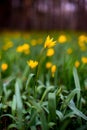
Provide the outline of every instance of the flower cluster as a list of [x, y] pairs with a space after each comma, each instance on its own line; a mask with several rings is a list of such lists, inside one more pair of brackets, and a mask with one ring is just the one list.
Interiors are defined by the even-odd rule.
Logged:
[[86, 47], [87, 41], [87, 36], [83, 35], [82, 35], [80, 36], [79, 36], [78, 40], [78, 44], [79, 46], [82, 51], [86, 51], [87, 49], [87, 45]]
[[29, 54], [30, 52], [30, 48], [29, 44], [25, 43], [24, 44], [17, 47], [16, 50], [16, 51], [20, 53]]
[[10, 41], [6, 42], [3, 46], [3, 50], [7, 50], [12, 47], [14, 46], [12, 45], [14, 45], [12, 41]]
[[47, 62], [46, 64], [46, 68], [49, 69], [51, 69], [52, 76], [53, 78], [56, 71], [57, 68], [56, 65], [52, 64], [51, 62]]

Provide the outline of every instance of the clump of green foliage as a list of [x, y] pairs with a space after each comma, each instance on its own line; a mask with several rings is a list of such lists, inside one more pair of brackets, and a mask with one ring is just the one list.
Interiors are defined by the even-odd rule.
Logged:
[[[47, 53], [48, 53], [49, 47], [43, 44], [50, 43], [54, 43], [53, 39], [48, 38], [48, 41], [46, 41], [46, 36], [47, 38], [48, 33], [42, 33], [38, 32], [38, 33], [33, 32], [29, 33], [21, 33], [17, 32], [7, 33], [6, 32], [1, 34], [0, 39], [0, 129], [5, 130], [9, 129], [16, 130], [67, 130], [65, 129], [71, 130], [75, 129], [76, 130], [86, 130], [87, 126], [87, 110], [86, 112], [87, 100], [86, 94], [87, 88], [87, 38], [86, 34], [73, 33], [69, 32], [64, 32], [63, 34], [60, 32], [48, 32], [53, 37], [57, 44], [52, 44], [50, 48], [54, 50], [55, 53], [52, 54], [52, 50], [49, 51], [49, 57]], [[38, 62], [35, 64], [33, 63], [29, 64], [31, 59]], [[50, 67], [45, 66], [50, 61]]]

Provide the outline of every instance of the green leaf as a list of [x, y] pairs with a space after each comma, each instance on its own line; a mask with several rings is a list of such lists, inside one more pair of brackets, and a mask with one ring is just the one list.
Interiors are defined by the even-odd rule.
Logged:
[[15, 115], [16, 109], [16, 96], [15, 95], [13, 96], [12, 107], [11, 105], [12, 111], [12, 115]]
[[35, 125], [35, 119], [37, 115], [37, 111], [34, 109], [33, 108], [33, 113], [31, 113], [30, 122], [29, 120], [28, 128], [31, 126]]
[[22, 78], [22, 80], [24, 80], [28, 74], [29, 72], [29, 66], [27, 64], [26, 66], [23, 73]]
[[17, 128], [17, 125], [16, 124], [13, 124], [9, 125], [7, 130], [9, 130], [13, 128]]
[[43, 108], [40, 113], [40, 118], [41, 122], [42, 130], [48, 130], [48, 125], [45, 114], [43, 110]]
[[16, 120], [14, 116], [10, 114], [5, 114], [1, 116], [0, 117], [1, 118], [5, 116], [6, 117], [7, 116], [11, 118], [12, 120], [16, 122]]
[[39, 93], [40, 94], [43, 89], [44, 91], [45, 87], [44, 85], [39, 85], [39, 87], [38, 85], [36, 89], [37, 93]]
[[15, 85], [15, 90], [16, 100], [17, 112], [18, 122], [18, 126], [20, 130], [22, 130], [23, 123], [22, 125], [23, 114], [22, 111], [23, 113], [23, 106], [21, 98], [20, 89], [20, 84], [19, 79], [17, 79]]
[[42, 102], [46, 96], [49, 91], [53, 91], [54, 87], [55, 86], [48, 86], [43, 94], [40, 102]]
[[53, 122], [49, 122], [48, 126], [50, 127], [48, 128], [54, 128], [52, 127], [56, 125], [57, 124]]
[[75, 84], [77, 91], [78, 89], [77, 96], [77, 107], [78, 107], [80, 99], [80, 90], [81, 92], [79, 79], [76, 68], [74, 66], [73, 70], [73, 73]]
[[9, 77], [5, 79], [4, 78], [3, 85], [4, 87], [8, 86], [15, 78], [14, 76], [11, 76]]
[[29, 127], [32, 129], [30, 130], [36, 130], [36, 127], [34, 126]]
[[30, 82], [30, 81], [34, 75], [35, 74], [30, 73], [32, 74], [29, 74], [26, 84], [26, 91], [28, 87], [28, 86]]
[[56, 98], [55, 93], [49, 93], [48, 96], [48, 102], [49, 116], [49, 122], [55, 122], [56, 120]]
[[20, 91], [20, 84], [19, 79], [17, 79], [15, 85], [15, 92], [16, 98], [17, 108], [18, 110], [22, 110], [23, 107], [22, 104], [21, 96]]
[[78, 90], [76, 89], [74, 89], [66, 98], [63, 103], [61, 107], [63, 109], [65, 109], [67, 107], [71, 100], [72, 99], [74, 98], [75, 94], [77, 94]]
[[68, 106], [69, 106], [71, 110], [73, 110], [74, 113], [78, 116], [84, 119], [85, 120], [87, 120], [87, 116], [84, 115], [81, 111], [77, 109], [73, 101], [74, 100], [71, 100]]
[[76, 117], [75, 114], [74, 110], [73, 112], [70, 112], [63, 117], [63, 121], [64, 120], [67, 118]]
[[56, 114], [62, 122], [63, 119], [63, 115], [61, 111], [56, 110]]

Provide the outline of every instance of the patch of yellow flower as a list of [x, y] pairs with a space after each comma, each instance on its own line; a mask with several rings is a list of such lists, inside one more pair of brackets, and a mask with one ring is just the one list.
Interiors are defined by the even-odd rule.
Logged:
[[36, 67], [38, 65], [38, 61], [30, 60], [28, 61], [27, 62], [28, 66], [32, 69]]
[[57, 69], [56, 65], [52, 65], [51, 70], [52, 76], [53, 78], [56, 71], [56, 67]]
[[45, 41], [44, 48], [50, 48], [55, 46], [56, 42], [57, 41], [53, 41], [53, 38], [49, 38], [51, 37], [49, 36], [48, 35]]
[[20, 53], [29, 54], [30, 52], [30, 48], [29, 44], [25, 43], [24, 44], [17, 47], [16, 50], [16, 51]]
[[78, 42], [79, 46], [82, 51], [85, 51], [87, 49], [86, 45], [87, 41], [87, 36], [83, 35], [81, 35], [80, 37], [79, 35]]
[[47, 62], [46, 65], [47, 70], [48, 69], [51, 68], [52, 64], [51, 62]]
[[83, 35], [80, 35], [78, 39], [80, 42], [87, 42], [87, 36]]
[[23, 52], [23, 48], [21, 44], [20, 47], [19, 45], [16, 49], [16, 51], [20, 53]]
[[3, 63], [1, 66], [1, 70], [4, 71], [6, 71], [8, 67], [8, 64], [7, 63]]
[[67, 37], [64, 35], [60, 35], [58, 39], [58, 42], [61, 43], [61, 44], [66, 42], [67, 41]]
[[80, 65], [80, 62], [78, 60], [74, 62], [76, 63], [74, 64], [77, 69]]
[[74, 51], [70, 48], [68, 48], [67, 51], [68, 54], [70, 54]]
[[47, 62], [46, 64], [46, 68], [49, 69], [51, 69], [52, 76], [53, 78], [56, 71], [57, 68], [56, 65], [52, 64], [51, 62]]
[[82, 63], [87, 64], [87, 57], [82, 57], [81, 59]]
[[23, 48], [23, 52], [26, 54], [29, 54], [30, 52], [30, 48], [29, 44], [25, 43], [22, 47]]
[[6, 45], [3, 45], [3, 50], [7, 50], [12, 47], [14, 46], [12, 45], [14, 45], [12, 41], [9, 41], [4, 44]]
[[54, 49], [53, 48], [49, 48], [47, 51], [47, 54], [45, 54], [49, 57], [53, 56], [54, 54]]

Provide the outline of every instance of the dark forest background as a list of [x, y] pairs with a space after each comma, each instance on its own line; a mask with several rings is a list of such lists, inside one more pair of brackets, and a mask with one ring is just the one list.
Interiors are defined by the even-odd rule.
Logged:
[[78, 30], [87, 30], [87, 0], [0, 0], [0, 29], [11, 29], [28, 30], [46, 30], [57, 29], [61, 30], [65, 29]]

